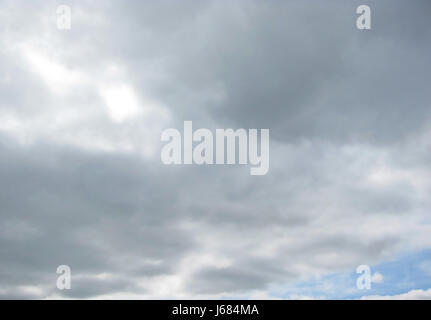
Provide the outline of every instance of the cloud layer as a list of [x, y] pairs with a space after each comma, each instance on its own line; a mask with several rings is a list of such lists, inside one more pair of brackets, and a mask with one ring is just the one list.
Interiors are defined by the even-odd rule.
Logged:
[[[430, 42], [429, 1], [402, 2], [372, 1], [372, 31], [360, 32], [355, 26], [357, 4], [338, 0], [307, 5], [301, 1], [266, 2], [260, 1], [128, 1], [68, 1], [72, 9], [72, 30], [62, 32], [56, 28], [56, 1], [0, 1], [0, 298], [208, 298], [265, 294], [272, 285], [282, 286], [336, 272], [350, 272], [362, 264], [374, 265], [403, 252], [431, 248], [430, 199], [431, 185]], [[193, 126], [211, 128], [269, 128], [271, 133], [270, 170], [265, 177], [250, 176], [245, 166], [164, 166], [160, 160], [160, 133], [167, 127], [181, 128], [184, 120], [193, 120]], [[72, 291], [59, 291], [55, 287], [57, 265], [68, 264], [72, 271]], [[427, 297], [428, 291], [410, 291], [407, 296]]]

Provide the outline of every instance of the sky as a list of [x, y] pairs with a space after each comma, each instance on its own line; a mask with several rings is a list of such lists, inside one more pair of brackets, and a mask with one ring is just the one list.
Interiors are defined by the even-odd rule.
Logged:
[[[373, 299], [431, 299], [431, 61], [431, 2], [426, 0], [405, 1], [373, 0], [362, 1], [194, 0], [94, 1], [86, 0], [0, 0], [0, 299]], [[270, 166], [267, 175], [251, 176], [247, 165], [164, 165], [160, 159], [161, 133], [168, 128], [182, 128], [183, 122], [191, 120], [195, 128], [268, 128], [270, 132]], [[356, 8], [364, 3], [371, 7], [371, 30], [356, 29]], [[71, 270], [71, 290], [58, 290], [56, 268], [66, 264]], [[357, 289], [357, 267], [364, 264], [371, 268], [371, 289]], [[71, 7], [71, 30], [58, 29], [58, 5]]]

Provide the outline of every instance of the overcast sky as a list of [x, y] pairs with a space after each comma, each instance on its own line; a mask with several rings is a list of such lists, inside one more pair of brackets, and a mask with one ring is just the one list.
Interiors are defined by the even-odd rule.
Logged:
[[[0, 0], [0, 298], [283, 298], [359, 298], [364, 297], [431, 298], [431, 1], [401, 1], [277, 1], [251, 0], [229, 1], [154, 1], [49, 1]], [[266, 176], [250, 176], [247, 166], [165, 166], [160, 159], [162, 130], [172, 127], [181, 129], [184, 120], [192, 120], [194, 128], [270, 128], [270, 169]], [[369, 264], [374, 278], [371, 291], [356, 289], [356, 266]], [[372, 12], [372, 30], [356, 29], [356, 7], [368, 3]], [[71, 266], [72, 290], [56, 289], [56, 270], [59, 265]], [[71, 30], [58, 30], [56, 10], [62, 4], [72, 7]]]

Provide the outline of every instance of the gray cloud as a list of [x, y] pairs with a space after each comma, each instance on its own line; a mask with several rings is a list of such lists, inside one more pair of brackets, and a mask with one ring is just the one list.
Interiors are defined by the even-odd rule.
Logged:
[[[299, 1], [277, 2], [245, 1], [185, 1], [177, 4], [169, 1], [112, 2], [70, 1], [73, 11], [72, 30], [63, 33], [55, 28], [56, 1], [0, 1], [0, 21], [0, 191], [0, 298], [128, 298], [217, 297], [244, 294], [318, 275], [340, 271], [352, 271], [358, 264], [372, 264], [389, 258], [402, 251], [429, 247], [430, 138], [429, 77], [430, 30], [428, 2], [371, 1], [373, 16], [371, 32], [359, 32], [355, 27], [357, 2], [333, 1], [311, 5]], [[183, 120], [193, 120], [193, 126], [213, 128], [238, 127], [271, 129], [270, 172], [264, 177], [250, 177], [245, 166], [164, 166], [159, 160], [161, 130], [171, 126], [181, 128]], [[122, 86], [129, 89], [144, 111], [119, 121], [108, 108], [105, 93]], [[63, 292], [55, 289], [56, 268], [63, 263], [72, 268], [72, 290]]]

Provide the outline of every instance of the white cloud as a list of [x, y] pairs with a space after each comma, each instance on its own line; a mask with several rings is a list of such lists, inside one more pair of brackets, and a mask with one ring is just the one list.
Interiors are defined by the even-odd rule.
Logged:
[[424, 290], [420, 289], [418, 290], [412, 290], [406, 293], [395, 295], [389, 296], [391, 295], [383, 296], [375, 295], [362, 297], [361, 299], [366, 300], [431, 300], [431, 289]]
[[65, 94], [70, 92], [79, 85], [82, 85], [86, 79], [84, 75], [76, 70], [71, 69], [60, 63], [54, 53], [56, 51], [49, 47], [42, 49], [38, 46], [21, 43], [19, 47], [22, 54], [29, 64], [30, 69], [42, 78], [53, 93], [60, 94]]
[[371, 280], [374, 283], [382, 283], [383, 281], [383, 275], [381, 273], [377, 272], [376, 272], [372, 275]]

